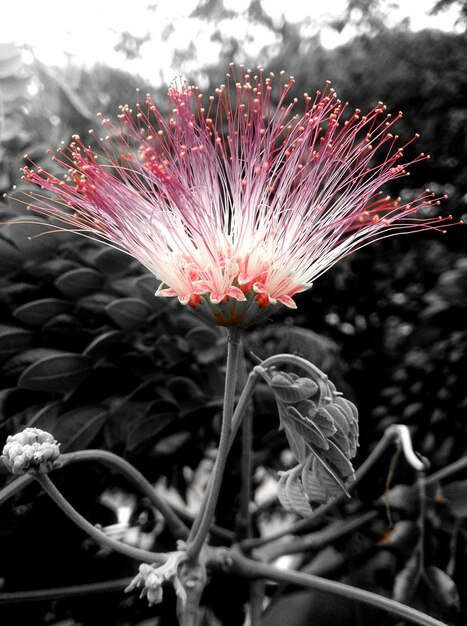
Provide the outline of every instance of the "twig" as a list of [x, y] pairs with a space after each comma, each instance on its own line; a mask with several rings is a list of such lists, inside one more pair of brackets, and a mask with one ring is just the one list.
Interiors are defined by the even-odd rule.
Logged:
[[132, 485], [149, 499], [154, 506], [163, 516], [168, 526], [175, 538], [180, 539], [186, 539], [188, 535], [188, 528], [178, 516], [167, 502], [157, 492], [151, 483], [131, 464], [119, 456], [111, 452], [102, 450], [84, 450], [65, 454], [62, 458], [66, 457], [66, 464], [89, 461], [94, 461], [101, 462], [116, 469], [127, 478]]
[[114, 539], [108, 536], [89, 522], [80, 514], [74, 508], [59, 491], [46, 474], [38, 474], [34, 476], [41, 485], [44, 490], [73, 522], [100, 544], [112, 550], [114, 550], [141, 562], [162, 564], [166, 562], [167, 558], [167, 554], [155, 553], [128, 545]]
[[41, 601], [71, 597], [82, 596], [86, 596], [92, 594], [115, 593], [121, 593], [124, 588], [131, 582], [132, 578], [123, 578], [121, 579], [78, 585], [73, 585], [65, 587], [59, 587], [43, 589], [0, 593], [0, 604], [10, 604]]
[[269, 550], [265, 550], [260, 553], [269, 563], [284, 555], [300, 553], [310, 550], [318, 550], [352, 532], [365, 526], [379, 516], [377, 510], [371, 510], [347, 521], [338, 520], [323, 529], [310, 534], [275, 545], [271, 545]]

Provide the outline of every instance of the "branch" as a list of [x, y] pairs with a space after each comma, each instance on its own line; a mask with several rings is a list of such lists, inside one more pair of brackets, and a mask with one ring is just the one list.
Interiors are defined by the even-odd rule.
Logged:
[[81, 516], [55, 486], [46, 474], [38, 474], [34, 476], [41, 485], [44, 490], [73, 522], [100, 544], [110, 549], [142, 562], [153, 564], [158, 563], [162, 564], [166, 562], [167, 558], [167, 554], [155, 553], [125, 544], [108, 536]]
[[413, 608], [372, 592], [302, 572], [283, 570], [273, 566], [255, 561], [244, 556], [238, 548], [229, 551], [228, 556], [231, 560], [231, 569], [235, 573], [251, 579], [265, 579], [288, 584], [292, 584], [323, 592], [329, 593], [381, 609], [420, 626], [447, 626], [444, 623]]

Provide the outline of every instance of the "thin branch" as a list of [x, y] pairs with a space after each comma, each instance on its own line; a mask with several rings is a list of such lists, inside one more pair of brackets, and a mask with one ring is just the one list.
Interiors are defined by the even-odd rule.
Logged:
[[284, 555], [300, 553], [310, 550], [318, 550], [356, 530], [365, 526], [379, 516], [377, 510], [372, 510], [345, 521], [339, 520], [327, 526], [323, 529], [298, 538], [294, 538], [289, 541], [271, 545], [269, 550], [266, 546], [260, 553], [267, 562], [271, 562]]
[[73, 585], [65, 587], [59, 587], [43, 589], [0, 593], [0, 604], [10, 604], [51, 600], [80, 596], [87, 596], [91, 594], [120, 593], [132, 581], [132, 577], [120, 579], [80, 585]]
[[56, 487], [46, 474], [38, 474], [34, 476], [41, 485], [44, 490], [71, 520], [101, 545], [137, 560], [141, 562], [150, 563], [165, 563], [167, 559], [167, 554], [155, 553], [125, 544], [108, 536], [85, 519], [66, 499]]
[[232, 571], [247, 578], [270, 580], [283, 583], [296, 585], [346, 598], [369, 605], [421, 626], [447, 626], [444, 623], [413, 608], [377, 594], [341, 583], [302, 572], [283, 570], [273, 566], [255, 561], [246, 557], [237, 549], [232, 549], [229, 553]]
[[175, 538], [180, 539], [186, 539], [188, 535], [188, 528], [178, 516], [164, 498], [159, 495], [151, 483], [131, 464], [121, 457], [109, 451], [97, 450], [84, 450], [66, 454], [61, 457], [67, 464], [88, 461], [95, 461], [103, 463], [116, 469], [127, 478], [134, 487], [149, 499], [154, 506], [163, 516], [168, 526]]

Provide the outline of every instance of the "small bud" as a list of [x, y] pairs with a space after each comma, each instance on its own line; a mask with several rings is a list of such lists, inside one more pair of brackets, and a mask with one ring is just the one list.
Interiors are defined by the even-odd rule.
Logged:
[[27, 428], [21, 432], [7, 438], [7, 442], [3, 449], [2, 456], [3, 461], [9, 470], [16, 475], [21, 475], [27, 473], [48, 473], [52, 468], [54, 463], [60, 455], [59, 445], [50, 433], [37, 428]]

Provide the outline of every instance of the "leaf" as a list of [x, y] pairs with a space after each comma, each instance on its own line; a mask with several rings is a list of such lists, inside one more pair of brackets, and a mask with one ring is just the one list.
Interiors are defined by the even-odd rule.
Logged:
[[23, 388], [65, 394], [74, 390], [88, 375], [91, 371], [93, 362], [89, 357], [72, 353], [56, 353], [41, 359], [29, 366], [22, 374], [17, 385]]
[[312, 512], [312, 508], [309, 502], [301, 482], [300, 478], [302, 471], [302, 466], [299, 465], [291, 471], [287, 480], [285, 488], [291, 508], [290, 510], [304, 517], [308, 517]]
[[442, 570], [434, 566], [428, 566], [425, 573], [432, 589], [430, 590], [435, 592], [435, 598], [444, 613], [458, 612], [460, 608], [460, 596], [455, 582]]
[[72, 304], [64, 300], [53, 298], [45, 298], [27, 303], [14, 310], [13, 315], [19, 320], [32, 326], [41, 327], [46, 321], [59, 314], [69, 312]]
[[55, 438], [61, 444], [60, 448], [61, 452], [67, 452], [84, 449], [94, 440], [108, 418], [109, 413], [107, 408], [99, 405], [89, 405], [72, 410], [60, 416], [57, 424], [52, 433]]
[[83, 352], [84, 355], [92, 356], [94, 358], [109, 356], [113, 351], [113, 347], [122, 347], [122, 340], [125, 336], [122, 331], [112, 330], [113, 331], [108, 331], [98, 336], [87, 346]]
[[467, 518], [467, 480], [455, 481], [442, 487], [442, 491], [454, 516], [460, 519]]
[[312, 453], [303, 467], [302, 476], [302, 481], [303, 487], [310, 501], [314, 502], [325, 503], [332, 497], [339, 495], [343, 492], [349, 495], [344, 484], [330, 468], [323, 462], [321, 458]]
[[282, 372], [273, 372], [268, 381], [268, 383], [276, 396], [279, 400], [288, 403], [294, 403], [304, 399], [308, 399], [316, 394], [318, 390], [318, 385], [312, 380], [308, 378], [300, 378], [295, 375]]
[[103, 282], [103, 277], [96, 271], [90, 268], [86, 268], [76, 268], [64, 273], [56, 279], [55, 284], [58, 289], [67, 296], [73, 299], [76, 299], [98, 291]]
[[165, 456], [170, 456], [178, 454], [180, 451], [192, 437], [192, 433], [188, 432], [181, 432], [179, 433], [175, 433], [160, 440], [152, 449], [152, 456], [156, 457]]
[[51, 433], [54, 430], [58, 420], [59, 413], [63, 406], [63, 402], [57, 401], [46, 405], [31, 418], [27, 425], [29, 427], [36, 427]]
[[395, 579], [393, 590], [393, 599], [404, 604], [408, 604], [415, 591], [415, 587], [418, 581], [419, 575], [419, 564], [417, 556], [415, 554], [407, 563], [405, 567], [399, 572]]
[[307, 517], [312, 513], [312, 509], [305, 494], [304, 490], [300, 481], [300, 475], [303, 467], [299, 465], [292, 469], [281, 473], [277, 488], [277, 493], [279, 500], [284, 508], [288, 511], [302, 516]]
[[2, 238], [0, 238], [0, 266], [2, 269], [2, 274], [4, 275], [14, 271], [18, 271], [22, 267], [24, 259], [15, 247]]
[[293, 406], [289, 406], [287, 409], [287, 415], [292, 421], [296, 433], [300, 435], [309, 443], [325, 450], [329, 450], [329, 444], [327, 439], [323, 436], [318, 427], [314, 424], [313, 420], [300, 414], [298, 410]]
[[96, 267], [108, 276], [114, 278], [126, 274], [130, 268], [131, 258], [126, 254], [113, 248], [104, 247], [102, 250], [98, 250], [94, 255], [93, 259]]
[[44, 235], [51, 232], [51, 224], [37, 216], [32, 217], [29, 215], [12, 219], [2, 231], [2, 235], [15, 245], [21, 254], [24, 260], [32, 261], [36, 262], [54, 255], [57, 250], [57, 241], [55, 236]]
[[177, 419], [177, 414], [168, 412], [157, 412], [154, 414], [146, 415], [139, 419], [136, 419], [129, 429], [126, 441], [126, 450], [132, 453], [138, 450], [138, 448], [148, 446], [156, 436], [167, 426]]
[[4, 326], [0, 326], [0, 358], [7, 356], [26, 350], [32, 346], [34, 339], [34, 334], [28, 330], [19, 328]]
[[132, 330], [137, 328], [144, 324], [152, 313], [151, 309], [143, 300], [136, 298], [124, 298], [113, 301], [105, 307], [105, 309], [110, 317], [124, 330]]

